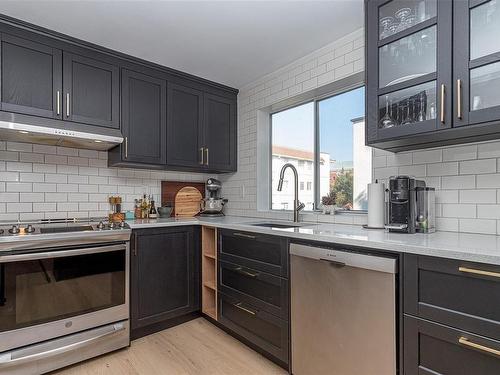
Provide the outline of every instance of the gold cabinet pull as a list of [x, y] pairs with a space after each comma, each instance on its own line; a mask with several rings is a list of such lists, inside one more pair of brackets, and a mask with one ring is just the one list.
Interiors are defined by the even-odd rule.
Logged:
[[253, 311], [242, 306], [242, 302], [235, 304], [234, 306], [241, 310], [246, 312], [252, 315], [256, 315], [256, 312]]
[[461, 272], [473, 274], [477, 275], [488, 276], [498, 278], [500, 278], [500, 273], [498, 272], [489, 271], [483, 270], [474, 269], [466, 267], [460, 267], [457, 269]]
[[66, 117], [69, 117], [70, 115], [70, 95], [68, 92], [66, 95]]
[[209, 164], [209, 149], [207, 148], [205, 148], [206, 157], [205, 164], [207, 167]]
[[445, 86], [443, 83], [441, 86], [441, 92], [440, 111], [440, 119], [442, 124], [446, 123], [445, 122]]
[[129, 158], [128, 157], [128, 137], [125, 137], [125, 159]]
[[462, 81], [461, 79], [457, 79], [457, 115], [458, 119], [462, 119]]
[[198, 163], [201, 165], [205, 164], [204, 163], [204, 148], [202, 147], [198, 150], [200, 150], [201, 158], [200, 162]]
[[253, 273], [246, 271], [241, 267], [238, 267], [234, 270], [238, 273], [242, 275], [247, 276], [252, 278], [256, 278], [260, 275], [257, 273]]
[[461, 344], [475, 349], [499, 356], [500, 356], [500, 350], [498, 350], [482, 345], [470, 341], [465, 337], [460, 337], [458, 341]]
[[60, 113], [60, 92], [61, 91], [57, 90], [56, 95], [56, 113], [59, 117]]

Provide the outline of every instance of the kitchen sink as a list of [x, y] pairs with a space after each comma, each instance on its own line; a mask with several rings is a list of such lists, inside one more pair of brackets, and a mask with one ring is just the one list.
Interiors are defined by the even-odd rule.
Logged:
[[294, 223], [285, 223], [269, 222], [266, 222], [262, 223], [253, 223], [248, 225], [254, 226], [272, 228], [287, 229], [300, 227], [304, 226], [302, 224]]

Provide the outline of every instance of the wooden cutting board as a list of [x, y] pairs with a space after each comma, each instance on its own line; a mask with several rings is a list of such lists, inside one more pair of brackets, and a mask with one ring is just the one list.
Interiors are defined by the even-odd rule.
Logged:
[[176, 217], [193, 217], [200, 212], [200, 204], [202, 199], [202, 195], [198, 189], [191, 186], [187, 186], [180, 189], [177, 193], [175, 197], [175, 203], [174, 208]]

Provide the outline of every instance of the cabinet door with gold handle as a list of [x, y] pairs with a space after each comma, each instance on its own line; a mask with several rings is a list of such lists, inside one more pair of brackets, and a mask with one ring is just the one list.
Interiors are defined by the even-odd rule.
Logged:
[[202, 147], [199, 149], [200, 153], [200, 159], [199, 163], [200, 165], [204, 165], [204, 148]]
[[66, 93], [66, 117], [69, 118], [70, 114], [70, 94], [68, 93]]
[[457, 117], [458, 119], [462, 119], [463, 115], [462, 114], [462, 81], [461, 79], [457, 79]]
[[441, 84], [440, 97], [440, 122], [443, 124], [445, 124], [446, 120], [445, 112], [446, 100], [446, 86], [443, 84]]

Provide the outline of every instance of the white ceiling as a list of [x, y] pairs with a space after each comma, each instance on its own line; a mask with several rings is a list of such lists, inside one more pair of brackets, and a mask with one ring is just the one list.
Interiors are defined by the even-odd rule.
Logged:
[[238, 88], [299, 58], [361, 27], [363, 23], [363, 0], [300, 1], [135, 1], [113, 0], [102, 1], [64, 0], [54, 1], [40, 0], [36, 1], [0, 0], [0, 13], [14, 17], [125, 53]]

